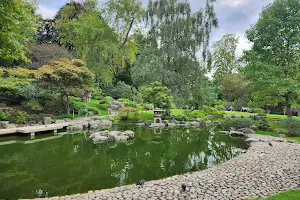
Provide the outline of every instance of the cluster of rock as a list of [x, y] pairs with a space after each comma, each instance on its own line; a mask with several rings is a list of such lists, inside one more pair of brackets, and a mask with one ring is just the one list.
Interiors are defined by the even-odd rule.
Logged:
[[117, 101], [114, 101], [110, 102], [110, 108], [108, 108], [108, 114], [110, 115], [114, 115], [114, 116], [118, 115], [118, 111], [119, 109], [124, 107], [124, 103]]
[[206, 126], [214, 124], [219, 124], [219, 122], [213, 122], [209, 120], [207, 120], [200, 118], [195, 119], [197, 120], [192, 121], [188, 121], [168, 120], [162, 120], [162, 123], [153, 123], [153, 121], [151, 120], [144, 122], [140, 121], [135, 125], [140, 126], [159, 127], [195, 127]]
[[94, 142], [111, 141], [126, 141], [130, 139], [133, 139], [135, 134], [133, 131], [123, 131], [125, 132], [117, 131], [112, 131], [104, 130], [106, 131], [96, 132], [92, 134], [91, 134], [89, 138], [93, 140]]
[[[240, 155], [226, 162], [205, 170], [181, 175], [177, 175], [164, 179], [152, 181], [148, 181], [142, 186], [130, 185], [109, 189], [90, 191], [84, 194], [80, 194], [68, 195], [60, 197], [52, 197], [51, 200], [58, 199], [62, 200], [71, 199], [97, 199], [101, 200], [118, 199], [131, 199], [135, 200], [158, 199], [168, 199], [172, 200], [186, 199], [229, 200], [243, 200], [255, 198], [264, 198], [283, 191], [300, 188], [300, 144], [292, 144], [284, 142], [272, 142], [273, 146], [269, 146], [268, 143], [261, 142], [251, 143], [251, 146], [246, 153]], [[262, 140], [273, 138], [254, 134], [253, 136], [255, 139]], [[187, 185], [186, 191], [182, 191], [181, 187], [182, 182]]]
[[0, 129], [5, 129], [16, 128], [16, 125], [14, 124], [8, 122], [10, 121], [0, 121]]
[[33, 121], [26, 125], [22, 124], [17, 124], [11, 123], [8, 121], [0, 121], [0, 129], [8, 129], [27, 126], [45, 125], [56, 123], [63, 123], [67, 121], [65, 120], [54, 120], [50, 117], [43, 117], [41, 121]]
[[88, 129], [97, 129], [110, 128], [112, 125], [112, 121], [108, 120], [104, 120], [103, 117], [98, 117], [98, 116], [96, 117], [87, 118], [76, 120], [74, 120], [70, 122], [70, 127], [69, 125], [68, 130], [74, 131], [78, 131]]

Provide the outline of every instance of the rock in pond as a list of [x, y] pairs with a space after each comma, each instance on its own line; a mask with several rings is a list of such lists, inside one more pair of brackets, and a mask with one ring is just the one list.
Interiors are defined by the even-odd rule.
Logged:
[[92, 134], [91, 134], [89, 138], [93, 139], [94, 142], [109, 141], [126, 141], [130, 139], [134, 138], [134, 132], [132, 131], [123, 131], [125, 132], [117, 131], [111, 131], [105, 130], [107, 131], [96, 132]]

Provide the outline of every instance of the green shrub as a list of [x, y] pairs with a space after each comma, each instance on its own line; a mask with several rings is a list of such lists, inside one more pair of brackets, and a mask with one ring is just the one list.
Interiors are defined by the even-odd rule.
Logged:
[[60, 115], [51, 117], [54, 119], [63, 119], [67, 118], [72, 119], [73, 117], [73, 115], [71, 114], [64, 114]]
[[207, 106], [203, 106], [203, 109], [202, 110], [204, 114], [208, 116], [209, 115], [210, 115], [214, 118], [223, 118], [223, 117], [225, 113], [224, 111], [220, 111], [215, 108]]
[[298, 136], [300, 136], [300, 121], [296, 119], [292, 118], [287, 118], [289, 119], [284, 119], [279, 122], [281, 128], [283, 128], [287, 129], [287, 136], [293, 137]]
[[[138, 115], [137, 109], [133, 107], [125, 107], [123, 108], [119, 108], [118, 112], [120, 113], [121, 117], [122, 120], [122, 116], [126, 116], [128, 121], [130, 114], [132, 114], [136, 116], [137, 115]], [[123, 119], [125, 119], [124, 117]]]
[[144, 107], [145, 110], [154, 110], [154, 105], [152, 104], [145, 104]]
[[42, 105], [36, 100], [31, 100], [27, 102], [26, 102], [24, 106], [26, 106], [24, 107], [32, 111], [42, 111], [44, 109]]
[[126, 101], [128, 102], [124, 102], [124, 105], [127, 107], [135, 107], [136, 108], [137, 107], [137, 103], [133, 101]]
[[189, 114], [192, 116], [196, 118], [198, 117], [201, 118], [206, 118], [205, 114], [203, 113], [199, 110], [194, 110]]
[[179, 116], [175, 116], [175, 119], [179, 121], [187, 121], [188, 119], [189, 118], [185, 115], [177, 115]]
[[217, 105], [213, 107], [219, 111], [224, 111], [225, 109], [224, 105]]
[[129, 120], [128, 119], [128, 117], [123, 115], [121, 117], [120, 115], [120, 120], [125, 121]]
[[128, 107], [137, 107], [137, 103], [126, 98], [121, 98], [119, 99], [118, 100], [118, 101], [124, 103], [125, 106]]
[[44, 112], [47, 113], [55, 113], [53, 112], [63, 113], [67, 110], [66, 109], [63, 103], [60, 98], [54, 98], [50, 100], [46, 100], [44, 106]]
[[42, 121], [42, 116], [38, 114], [31, 114], [28, 119], [30, 121], [35, 121], [37, 124], [41, 119]]
[[93, 98], [94, 99], [101, 100], [103, 98], [102, 93], [102, 89], [98, 87], [95, 87], [95, 88], [92, 94]]
[[21, 111], [18, 111], [15, 116], [15, 123], [20, 124], [26, 124], [28, 121], [29, 115], [25, 112]]
[[93, 112], [95, 114], [99, 114], [99, 110], [97, 108], [91, 107], [86, 108], [88, 109], [88, 112]]
[[230, 130], [231, 126], [232, 127], [236, 129], [245, 128], [249, 128], [256, 123], [255, 122], [255, 121], [248, 118], [231, 118], [233, 119], [229, 119], [225, 121], [222, 125], [225, 130]]
[[98, 108], [102, 110], [106, 110], [111, 107], [110, 106], [109, 104], [99, 104]]
[[113, 101], [115, 100], [111, 97], [109, 96], [107, 96], [105, 97], [101, 100], [100, 99], [99, 104], [108, 104]]
[[73, 109], [75, 113], [81, 113], [87, 111], [87, 106], [84, 104], [80, 102], [75, 101], [71, 101], [70, 104], [70, 110], [73, 111]]
[[128, 98], [132, 99], [133, 94], [132, 93], [132, 89], [130, 85], [128, 85], [124, 82], [119, 81], [116, 85], [111, 85], [107, 86], [104, 90], [105, 95], [111, 96], [111, 97], [115, 99], [124, 98]]
[[263, 118], [262, 119], [258, 121], [257, 126], [258, 130], [265, 131], [269, 130], [270, 126], [268, 120], [265, 118], [267, 117]]
[[260, 108], [251, 108], [250, 113], [255, 113], [262, 114], [266, 112], [262, 109]]
[[0, 121], [9, 121], [9, 117], [12, 115], [10, 113], [2, 112], [0, 112]]

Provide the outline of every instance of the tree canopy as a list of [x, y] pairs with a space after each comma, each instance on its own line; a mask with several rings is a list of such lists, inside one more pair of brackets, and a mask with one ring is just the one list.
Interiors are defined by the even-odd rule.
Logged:
[[25, 0], [5, 0], [0, 2], [0, 64], [3, 66], [8, 66], [13, 65], [14, 62], [24, 61], [27, 62], [29, 61], [25, 55], [27, 51], [26, 44], [34, 37], [36, 20], [34, 15], [35, 9], [35, 5]]
[[245, 73], [252, 83], [252, 88], [253, 94], [258, 94], [259, 91], [264, 91], [264, 96], [272, 97], [267, 99], [272, 101], [276, 98], [276, 102], [281, 101], [288, 107], [288, 116], [291, 116], [291, 105], [294, 103], [299, 101], [300, 89], [299, 75], [300, 37], [300, 2], [297, 0], [277, 0], [265, 8], [264, 8], [257, 23], [250, 28], [247, 32], [247, 36], [250, 41], [253, 42], [253, 47], [246, 55], [248, 63], [247, 67], [245, 69]]
[[213, 53], [212, 70], [214, 71], [214, 75], [215, 79], [219, 79], [220, 78], [225, 74], [230, 74], [237, 73], [237, 71], [240, 66], [240, 64], [236, 55], [236, 51], [238, 43], [239, 37], [238, 37], [233, 34], [226, 34], [218, 41], [213, 44]]
[[213, 1], [207, 1], [206, 8], [195, 13], [191, 12], [191, 6], [189, 1], [157, 0], [149, 1], [145, 22], [147, 33], [145, 37], [145, 41], [135, 64], [132, 69], [132, 78], [135, 85], [148, 84], [157, 80], [172, 90], [173, 94], [182, 99], [187, 93], [191, 91], [191, 86], [193, 82], [203, 77], [205, 73], [196, 54], [200, 52], [204, 65], [210, 63], [210, 54], [208, 50], [209, 39], [212, 28], [217, 27], [217, 20], [214, 12]]
[[41, 86], [53, 91], [60, 93], [62, 97], [67, 97], [67, 103], [66, 108], [68, 113], [70, 113], [69, 100], [69, 96], [71, 95], [80, 97], [84, 95], [85, 91], [91, 91], [94, 84], [93, 80], [94, 76], [85, 66], [84, 62], [80, 60], [76, 60], [62, 59], [63, 60], [54, 61], [49, 65], [45, 65], [41, 67], [37, 70], [37, 78], [40, 85]]

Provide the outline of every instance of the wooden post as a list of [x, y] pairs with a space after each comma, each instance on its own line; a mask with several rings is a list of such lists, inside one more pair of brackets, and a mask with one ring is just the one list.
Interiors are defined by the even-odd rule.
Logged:
[[35, 138], [35, 134], [36, 133], [32, 132], [29, 134], [31, 135], [31, 139], [34, 139]]
[[54, 132], [52, 133], [57, 134], [57, 129], [52, 131]]

